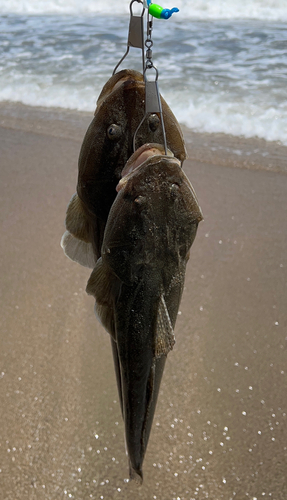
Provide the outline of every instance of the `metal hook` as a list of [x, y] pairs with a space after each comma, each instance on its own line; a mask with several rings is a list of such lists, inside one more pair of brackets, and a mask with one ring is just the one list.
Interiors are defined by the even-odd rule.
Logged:
[[133, 14], [132, 6], [134, 2], [143, 4], [142, 0], [132, 0], [130, 3], [130, 18], [129, 31], [128, 36], [127, 49], [124, 55], [116, 66], [113, 72], [113, 76], [116, 72], [116, 71], [129, 52], [130, 47], [141, 48], [142, 50], [142, 56], [143, 72], [144, 70], [144, 27], [143, 18], [145, 10], [144, 6], [140, 17]]
[[[148, 115], [156, 113], [160, 114], [165, 152], [167, 156], [167, 144], [165, 128], [164, 122], [160, 95], [158, 85], [158, 71], [151, 61], [147, 61], [146, 67], [144, 71], [145, 89], [145, 113], [133, 136], [133, 150], [135, 153], [136, 137], [138, 132], [144, 121]], [[148, 80], [146, 72], [150, 69], [154, 69], [156, 73], [155, 80]], [[150, 62], [150, 65], [147, 63]]]

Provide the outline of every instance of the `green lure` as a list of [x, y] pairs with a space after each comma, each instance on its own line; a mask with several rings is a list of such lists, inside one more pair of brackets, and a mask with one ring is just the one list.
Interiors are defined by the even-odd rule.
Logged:
[[150, 3], [148, 9], [149, 7], [149, 13], [154, 17], [160, 19], [169, 19], [172, 15], [174, 13], [179, 11], [179, 9], [178, 8], [166, 9], [163, 8], [159, 5]]

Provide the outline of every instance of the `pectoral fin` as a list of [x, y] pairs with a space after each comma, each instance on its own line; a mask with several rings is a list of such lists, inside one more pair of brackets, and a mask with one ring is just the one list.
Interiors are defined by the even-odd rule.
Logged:
[[101, 323], [111, 336], [115, 339], [114, 311], [113, 310], [113, 297], [112, 290], [116, 279], [114, 275], [108, 271], [107, 267], [103, 265], [102, 258], [99, 258], [87, 284], [86, 291], [89, 295], [93, 295], [96, 299], [95, 310], [95, 314]]
[[116, 340], [115, 329], [114, 318], [113, 309], [107, 305], [101, 305], [96, 302], [95, 305], [94, 311], [97, 318], [102, 325], [105, 329], [111, 336], [114, 340]]
[[66, 228], [71, 234], [77, 238], [86, 242], [90, 242], [89, 220], [82, 203], [76, 192], [71, 199], [68, 206], [66, 214], [66, 221], [65, 219]]
[[171, 322], [165, 301], [163, 295], [160, 296], [159, 306], [157, 318], [156, 336], [155, 343], [155, 357], [158, 358], [163, 355], [167, 356], [166, 355], [172, 350], [175, 343], [175, 338]]
[[75, 237], [67, 230], [63, 235], [61, 242], [61, 245], [67, 257], [83, 266], [90, 268], [95, 268], [96, 262], [93, 250], [92, 244], [81, 240]]
[[89, 295], [93, 295], [98, 303], [103, 305], [107, 302], [110, 295], [111, 283], [109, 273], [106, 266], [104, 266], [102, 260], [101, 256], [97, 261], [97, 262], [91, 274], [87, 284], [86, 291]]

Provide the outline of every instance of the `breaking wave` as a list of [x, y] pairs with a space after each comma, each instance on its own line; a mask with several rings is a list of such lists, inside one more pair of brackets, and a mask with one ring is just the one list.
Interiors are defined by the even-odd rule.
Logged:
[[[287, 5], [286, 0], [195, 0], [165, 0], [160, 3], [165, 7], [171, 7], [176, 6], [181, 10], [177, 17], [179, 19], [185, 18], [196, 19], [255, 19], [273, 21], [287, 21]], [[110, 0], [107, 2], [103, 2], [92, 0], [62, 0], [8, 0], [0, 0], [0, 13], [35, 14], [70, 14], [74, 15], [97, 14], [126, 14], [129, 10], [129, 0]]]

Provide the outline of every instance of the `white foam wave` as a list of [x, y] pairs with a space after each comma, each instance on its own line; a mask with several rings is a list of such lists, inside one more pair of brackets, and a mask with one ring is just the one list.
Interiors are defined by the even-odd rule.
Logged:
[[[209, 19], [259, 19], [271, 21], [287, 21], [287, 4], [286, 0], [195, 0], [165, 0], [159, 3], [163, 6], [169, 8], [176, 6], [181, 10], [175, 17], [179, 20], [184, 18]], [[98, 0], [68, 0], [8, 0], [0, 0], [0, 13], [37, 14], [70, 14], [77, 15], [94, 13], [109, 14], [127, 14], [129, 11], [129, 0], [110, 0], [107, 2], [101, 2]]]
[[[163, 93], [166, 100], [175, 114], [178, 120], [194, 130], [204, 132], [220, 132], [249, 138], [256, 136], [271, 141], [280, 141], [287, 146], [287, 102], [282, 103], [277, 107], [271, 106], [264, 108], [256, 104], [247, 101], [225, 100], [218, 94], [212, 94], [191, 95], [176, 91]], [[38, 75], [30, 75], [14, 77], [9, 81], [0, 81], [0, 101], [21, 102], [28, 105], [37, 106], [66, 108], [94, 112], [96, 105], [96, 101], [104, 81], [97, 81], [97, 87], [89, 85], [74, 85], [52, 84], [47, 76], [39, 81]]]
[[56, 107], [86, 111], [94, 111], [96, 107], [96, 102], [102, 86], [99, 83], [98, 88], [90, 86], [76, 86], [59, 84], [55, 83], [51, 84], [50, 78], [42, 76], [40, 81], [38, 75], [28, 74], [30, 75], [17, 75], [16, 77], [11, 74], [10, 78], [6, 78], [5, 81], [0, 82], [0, 101], [20, 102], [32, 106]]
[[0, 0], [0, 13], [33, 14], [70, 14], [77, 15], [94, 13], [113, 14], [111, 13], [120, 14], [124, 14], [128, 12], [129, 8], [128, 2], [112, 0], [108, 2], [103, 2], [92, 0], [82, 0], [79, 3], [78, 0], [8, 0]]
[[205, 95], [198, 99], [189, 100], [188, 104], [184, 103], [181, 95], [181, 102], [179, 101], [180, 97], [173, 93], [165, 96], [167, 100], [180, 122], [185, 124], [192, 129], [197, 131], [213, 133], [224, 133], [248, 138], [257, 137], [265, 139], [269, 141], [280, 141], [287, 146], [287, 102], [283, 103], [276, 108], [272, 106], [264, 108], [256, 104], [247, 101], [243, 102], [223, 100], [221, 96], [217, 95], [210, 96]]

